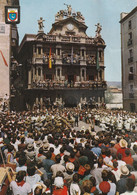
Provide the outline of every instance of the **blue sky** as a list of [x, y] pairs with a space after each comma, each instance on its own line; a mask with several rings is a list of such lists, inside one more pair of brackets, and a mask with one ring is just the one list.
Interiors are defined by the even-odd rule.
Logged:
[[20, 0], [21, 12], [21, 21], [18, 26], [20, 42], [25, 34], [36, 34], [38, 30], [37, 20], [41, 17], [45, 20], [44, 24], [45, 28], [44, 29], [45, 33], [49, 32], [53, 22], [54, 24], [55, 15], [58, 11], [62, 9], [66, 9], [65, 3], [71, 5], [73, 10], [81, 12], [85, 18], [85, 22], [88, 27], [87, 31], [87, 35], [94, 37], [96, 28], [95, 26], [98, 22], [102, 25], [102, 29], [101, 34], [106, 44], [105, 55], [105, 64], [106, 68], [105, 73], [105, 81], [121, 81], [121, 51], [120, 28], [120, 23], [119, 25], [120, 17], [120, 12], [124, 12], [128, 13], [137, 6], [137, 0]]

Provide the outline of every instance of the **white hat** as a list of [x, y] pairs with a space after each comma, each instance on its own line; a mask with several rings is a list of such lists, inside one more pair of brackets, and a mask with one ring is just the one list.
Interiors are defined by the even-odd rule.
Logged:
[[63, 188], [64, 184], [63, 178], [61, 177], [55, 177], [54, 181], [54, 185], [59, 188]]
[[120, 168], [121, 174], [124, 175], [129, 175], [129, 170], [126, 165], [121, 165]]
[[123, 147], [127, 148], [127, 144], [128, 145], [126, 140], [122, 139], [121, 139], [119, 143], [121, 147]]
[[71, 172], [73, 172], [75, 167], [74, 168], [74, 164], [70, 162], [66, 164], [66, 169]]

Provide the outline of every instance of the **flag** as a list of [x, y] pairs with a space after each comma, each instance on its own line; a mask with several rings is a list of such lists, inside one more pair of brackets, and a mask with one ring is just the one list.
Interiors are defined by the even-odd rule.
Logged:
[[99, 66], [99, 53], [97, 48], [97, 58], [96, 62], [97, 70], [98, 71], [100, 67]]
[[71, 64], [73, 64], [73, 47], [72, 45], [71, 54]]
[[49, 69], [53, 68], [52, 67], [51, 56], [51, 49], [50, 47], [49, 56]]
[[7, 62], [1, 50], [0, 51], [1, 55], [3, 59], [5, 66], [9, 67], [8, 66]]

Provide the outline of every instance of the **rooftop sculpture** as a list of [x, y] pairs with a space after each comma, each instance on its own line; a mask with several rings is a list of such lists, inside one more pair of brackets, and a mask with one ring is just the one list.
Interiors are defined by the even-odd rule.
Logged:
[[79, 21], [84, 23], [85, 21], [85, 19], [81, 13], [82, 12], [76, 12], [73, 10], [72, 9], [71, 5], [65, 4], [65, 3], [63, 4], [67, 6], [67, 10], [61, 10], [58, 12], [57, 13], [55, 16], [55, 21], [59, 21], [69, 17], [72, 17], [78, 20]]
[[38, 19], [39, 32], [43, 32], [44, 24], [43, 23], [45, 20], [44, 21], [42, 17], [40, 17], [39, 21]]

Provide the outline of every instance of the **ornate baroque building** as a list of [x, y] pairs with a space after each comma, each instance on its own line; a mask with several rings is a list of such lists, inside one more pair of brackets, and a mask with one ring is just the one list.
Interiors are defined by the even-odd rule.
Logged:
[[38, 19], [39, 30], [36, 35], [32, 34], [26, 34], [23, 39], [20, 45], [18, 55], [18, 60], [22, 66], [21, 74], [23, 85], [23, 93], [24, 95], [22, 103], [29, 109], [33, 109], [34, 105], [42, 105], [46, 104], [47, 99], [52, 103], [64, 104], [67, 106], [75, 106], [80, 103], [88, 102], [91, 98], [97, 102], [102, 103], [104, 102], [104, 93], [106, 89], [106, 83], [104, 77], [105, 66], [104, 65], [104, 50], [106, 46], [104, 41], [102, 38], [100, 33], [102, 29], [99, 23], [95, 26], [97, 27], [96, 34], [94, 38], [87, 36], [86, 31], [87, 27], [83, 16], [80, 12], [74, 13], [70, 5], [67, 5], [67, 10], [61, 10], [56, 14], [55, 19], [55, 23], [52, 24], [52, 28], [48, 34], [45, 34], [43, 28], [44, 28], [43, 23], [44, 22], [43, 18]]

